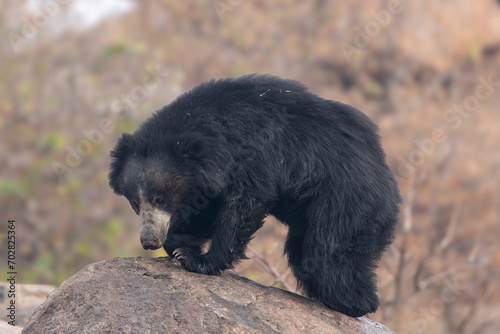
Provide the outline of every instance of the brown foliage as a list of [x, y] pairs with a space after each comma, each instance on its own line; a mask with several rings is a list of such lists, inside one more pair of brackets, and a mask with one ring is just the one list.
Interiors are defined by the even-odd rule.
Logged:
[[[11, 32], [23, 38], [34, 12], [22, 1], [11, 1], [0, 14], [0, 31], [3, 35], [0, 68], [0, 211], [5, 219], [16, 219], [18, 230], [17, 259], [23, 282], [59, 284], [86, 264], [114, 256], [161, 255], [140, 250], [137, 219], [125, 200], [115, 197], [107, 186], [108, 153], [122, 131], [130, 132], [151, 113], [197, 83], [213, 78], [260, 72], [301, 80], [320, 96], [352, 104], [370, 115], [379, 124], [389, 163], [399, 179], [405, 203], [396, 241], [386, 254], [379, 269], [381, 308], [373, 317], [402, 332], [497, 333], [500, 297], [498, 289], [500, 256], [496, 240], [499, 234], [500, 134], [499, 91], [500, 31], [500, 6], [492, 0], [475, 3], [472, 7], [469, 1], [401, 2], [401, 7], [391, 10], [387, 1], [210, 1], [137, 1], [134, 10], [89, 26], [67, 25], [72, 20], [72, 5], [64, 5], [43, 24], [37, 23], [25, 46], [14, 51]], [[248, 254], [256, 260], [245, 261], [235, 270], [251, 278], [293, 290], [295, 283], [282, 255], [282, 241], [287, 229], [279, 224], [268, 223], [253, 241]], [[53, 169], [54, 161], [68, 166], [68, 152], [83, 151], [59, 179]], [[444, 297], [452, 283], [460, 287], [453, 300]], [[350, 46], [352, 53], [346, 55], [341, 46]], [[3, 248], [5, 233], [0, 236]]]

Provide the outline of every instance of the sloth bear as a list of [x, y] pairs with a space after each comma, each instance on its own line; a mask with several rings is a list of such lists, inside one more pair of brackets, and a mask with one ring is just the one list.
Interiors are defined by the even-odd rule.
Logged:
[[[321, 98], [311, 93], [299, 82], [266, 75], [248, 75], [243, 77], [214, 80], [201, 84], [153, 114], [132, 134], [123, 134], [111, 154], [110, 186], [116, 194], [125, 196], [141, 220], [141, 243], [144, 249], [164, 248], [169, 256], [175, 257], [187, 270], [205, 274], [217, 274], [245, 258], [245, 248], [268, 214], [290, 227], [284, 249], [299, 286], [310, 297], [320, 301], [332, 309], [354, 317], [376, 311], [379, 304], [374, 271], [383, 251], [393, 241], [401, 201], [397, 183], [386, 163], [375, 124], [364, 114], [351, 106]], [[209, 250], [204, 253], [201, 247], [208, 242]]]

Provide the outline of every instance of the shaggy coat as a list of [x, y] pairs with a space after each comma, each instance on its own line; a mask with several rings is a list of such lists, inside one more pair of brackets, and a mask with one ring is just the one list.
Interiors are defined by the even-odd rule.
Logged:
[[[117, 194], [126, 196], [134, 209], [141, 217], [141, 243], [146, 250], [164, 247], [170, 256], [175, 256], [188, 270], [206, 274], [217, 274], [245, 257], [245, 248], [267, 215], [272, 215], [289, 227], [284, 251], [299, 285], [307, 295], [344, 314], [357, 317], [376, 310], [379, 304], [374, 269], [384, 249], [392, 242], [398, 217], [400, 198], [397, 183], [386, 163], [375, 124], [363, 113], [349, 105], [321, 98], [311, 93], [299, 82], [263, 75], [251, 75], [233, 79], [213, 80], [199, 85], [155, 113], [132, 134], [123, 134], [111, 155], [110, 185]], [[208, 252], [201, 251], [203, 245], [210, 240]]]

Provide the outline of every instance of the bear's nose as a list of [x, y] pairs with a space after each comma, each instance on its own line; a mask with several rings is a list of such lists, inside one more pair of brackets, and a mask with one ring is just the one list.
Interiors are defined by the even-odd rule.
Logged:
[[159, 248], [159, 242], [157, 238], [149, 234], [145, 235], [141, 235], [141, 236], [140, 240], [143, 248], [147, 250], [154, 250]]

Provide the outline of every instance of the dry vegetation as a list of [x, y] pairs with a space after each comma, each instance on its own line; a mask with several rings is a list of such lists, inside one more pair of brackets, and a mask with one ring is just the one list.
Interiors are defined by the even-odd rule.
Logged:
[[[20, 34], [25, 21], [33, 19], [22, 1], [11, 2], [0, 14], [1, 50], [0, 75], [0, 210], [3, 219], [16, 219], [18, 226], [18, 262], [21, 282], [59, 284], [89, 263], [115, 256], [162, 255], [140, 250], [137, 219], [125, 200], [115, 197], [107, 186], [108, 153], [122, 131], [131, 131], [151, 113], [197, 83], [215, 77], [235, 76], [256, 72], [274, 74], [303, 81], [318, 95], [352, 104], [370, 115], [379, 124], [390, 166], [398, 176], [405, 201], [396, 241], [381, 261], [379, 270], [380, 310], [371, 317], [402, 333], [498, 333], [500, 310], [500, 253], [497, 239], [500, 234], [500, 93], [500, 7], [497, 1], [487, 0], [473, 4], [468, 1], [401, 2], [401, 7], [377, 28], [373, 13], [389, 9], [384, 1], [204, 1], [138, 2], [136, 10], [85, 29], [70, 29], [54, 34], [54, 26], [66, 16], [67, 5], [37, 31], [27, 46], [15, 52], [7, 37], [11, 31]], [[286, 228], [271, 219], [253, 240], [248, 255], [255, 259], [244, 261], [234, 270], [254, 280], [292, 290], [296, 287], [281, 252]], [[55, 161], [65, 165], [68, 149], [86, 151], [59, 180], [52, 167]], [[340, 46], [355, 45], [356, 34], [371, 24], [375, 31], [346, 58]], [[95, 142], [86, 148], [81, 144], [89, 135]], [[3, 249], [6, 235], [0, 234]], [[486, 86], [488, 79], [498, 84]]]

